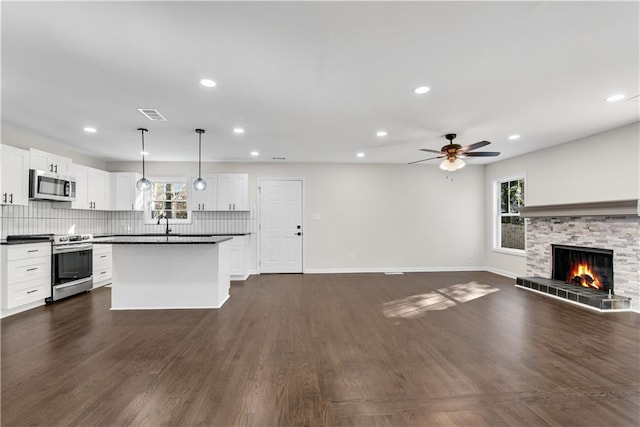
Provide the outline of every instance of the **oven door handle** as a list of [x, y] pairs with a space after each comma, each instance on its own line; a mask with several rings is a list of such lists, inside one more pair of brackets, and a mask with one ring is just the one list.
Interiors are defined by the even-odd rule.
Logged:
[[64, 283], [65, 284], [54, 285], [53, 288], [58, 289], [63, 289], [68, 287], [75, 286], [85, 283], [92, 280], [92, 277], [87, 277], [89, 278], [84, 278], [70, 282]]
[[56, 254], [74, 252], [83, 250], [92, 249], [93, 243], [80, 243], [78, 244], [73, 244], [53, 246], [52, 254]]

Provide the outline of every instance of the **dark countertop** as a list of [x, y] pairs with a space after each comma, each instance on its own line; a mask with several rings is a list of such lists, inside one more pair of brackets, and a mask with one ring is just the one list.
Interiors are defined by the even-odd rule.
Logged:
[[102, 237], [94, 238], [93, 244], [169, 244], [173, 245], [178, 244], [215, 244], [231, 240], [233, 237], [224, 237], [207, 235], [203, 236], [169, 235], [171, 236], [161, 235], [130, 235], [124, 236], [120, 236]]
[[[202, 233], [198, 234], [182, 233], [172, 233], [168, 236], [173, 237], [208, 237], [231, 236], [243, 236], [252, 234], [250, 233], [228, 233], [224, 234], [220, 233], [216, 234], [212, 233]], [[118, 237], [152, 237], [167, 236], [163, 233], [148, 233], [146, 234], [94, 234], [93, 237], [95, 238]]]
[[0, 245], [13, 245], [28, 244], [49, 243], [51, 243], [49, 239], [36, 240], [32, 239], [19, 240], [15, 240], [7, 241], [6, 239], [2, 239], [1, 241], [0, 239]]
[[[184, 244], [191, 243], [217, 243], [214, 241], [208, 241], [186, 242], [184, 238], [218, 238], [222, 236], [242, 236], [249, 235], [252, 233], [228, 233], [226, 234], [170, 234], [169, 238], [182, 238], [182, 240], [178, 240], [167, 242], [166, 239], [163, 243]], [[166, 234], [126, 234], [122, 235], [116, 234], [98, 234], [94, 236], [94, 243], [107, 243], [105, 239], [120, 238], [124, 237], [129, 239], [138, 238], [145, 238], [144, 239], [161, 237], [166, 238]], [[32, 239], [18, 240], [12, 240], [8, 241], [5, 239], [0, 240], [0, 245], [11, 245], [30, 244], [50, 242], [49, 238], [44, 238], [39, 240], [31, 238]], [[138, 241], [137, 243], [162, 243], [160, 242]], [[108, 240], [108, 242], [115, 243], [113, 240]], [[134, 243], [132, 240], [126, 243]]]

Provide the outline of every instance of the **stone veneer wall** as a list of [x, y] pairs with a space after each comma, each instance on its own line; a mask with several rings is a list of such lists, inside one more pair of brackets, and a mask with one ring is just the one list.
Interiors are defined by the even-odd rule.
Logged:
[[614, 294], [632, 298], [631, 305], [633, 310], [640, 311], [640, 216], [624, 216], [622, 217], [562, 217], [526, 218], [527, 276], [537, 276], [550, 278], [552, 270], [552, 251], [551, 244], [558, 244], [609, 249], [614, 251]]

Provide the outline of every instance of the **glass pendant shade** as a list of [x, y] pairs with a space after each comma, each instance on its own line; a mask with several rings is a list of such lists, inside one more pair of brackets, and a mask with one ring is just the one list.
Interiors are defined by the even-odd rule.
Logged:
[[[148, 191], [151, 187], [151, 182], [146, 178], [145, 173], [145, 166], [144, 153], [142, 159], [142, 177], [136, 182], [136, 186], [138, 190], [143, 191]], [[144, 138], [144, 133], [149, 131], [143, 128], [137, 128], [141, 132], [142, 146], [142, 152], [145, 153]]]
[[197, 191], [202, 191], [206, 189], [207, 185], [206, 181], [201, 177], [201, 135], [206, 131], [202, 129], [196, 129], [195, 132], [199, 134], [199, 162], [198, 160], [199, 168], [199, 172], [198, 177], [193, 183], [193, 188]]
[[139, 189], [137, 190], [144, 191], [149, 190], [151, 186], [151, 182], [145, 177], [143, 177], [136, 182], [136, 187]]
[[206, 189], [207, 185], [206, 181], [200, 177], [195, 180], [194, 179], [193, 185], [194, 189], [198, 191], [202, 191]]

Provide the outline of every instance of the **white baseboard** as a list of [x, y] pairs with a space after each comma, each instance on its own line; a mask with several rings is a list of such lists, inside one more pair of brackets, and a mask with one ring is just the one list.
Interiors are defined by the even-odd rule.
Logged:
[[313, 268], [308, 268], [304, 270], [304, 274], [331, 274], [354, 273], [384, 273], [388, 272], [393, 273], [405, 272], [403, 273], [414, 272], [445, 272], [468, 271], [485, 271], [487, 267], [475, 266], [470, 267], [393, 267], [381, 268], [377, 267], [363, 268], [321, 268], [317, 269]]
[[515, 279], [519, 276], [523, 276], [519, 274], [518, 274], [508, 271], [491, 267], [487, 266], [486, 266], [482, 269], [488, 272]]
[[486, 266], [467, 266], [463, 267], [395, 267], [381, 268], [377, 267], [367, 268], [323, 268], [317, 269], [311, 268], [303, 270], [305, 274], [337, 274], [360, 273], [392, 273], [427, 272], [449, 272], [472, 271], [484, 271], [515, 279], [519, 275], [515, 273], [508, 271]]

